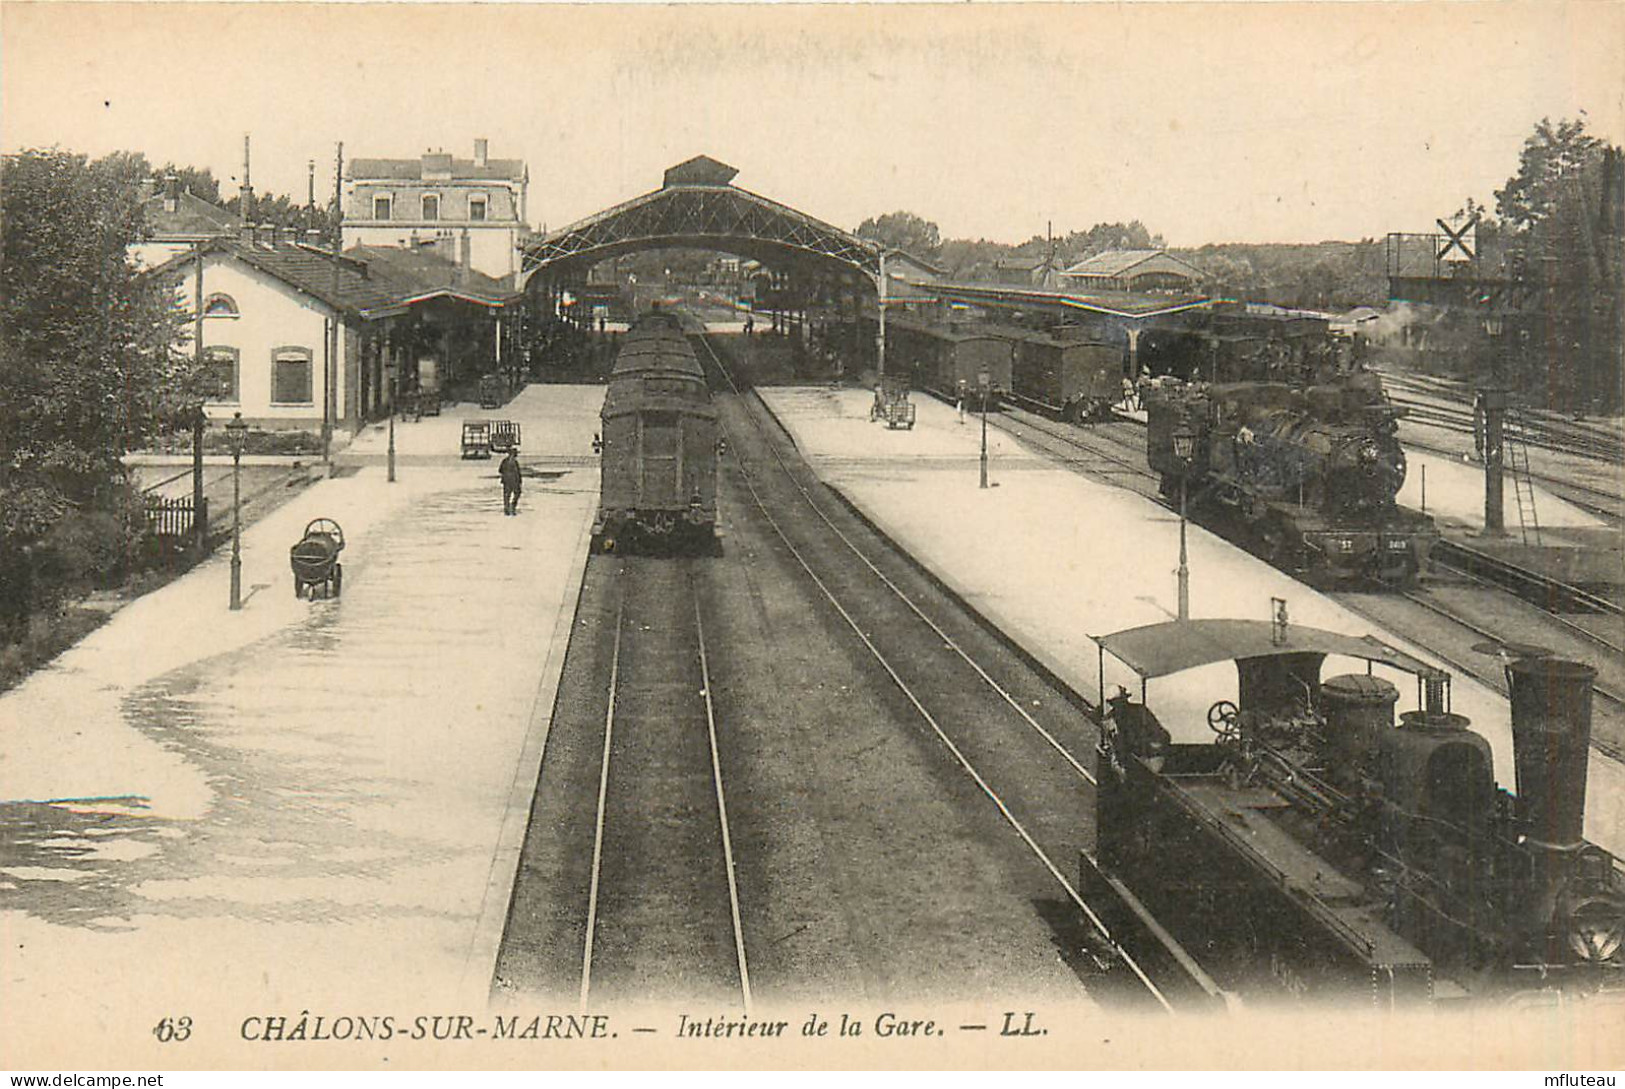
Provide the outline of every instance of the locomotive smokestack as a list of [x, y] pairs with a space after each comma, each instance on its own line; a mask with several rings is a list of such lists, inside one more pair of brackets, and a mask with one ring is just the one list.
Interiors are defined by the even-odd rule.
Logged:
[[1526, 823], [1529, 839], [1538, 846], [1561, 849], [1575, 848], [1582, 842], [1591, 726], [1592, 688], [1597, 670], [1583, 663], [1553, 658], [1525, 658], [1506, 666], [1510, 695], [1518, 812]]

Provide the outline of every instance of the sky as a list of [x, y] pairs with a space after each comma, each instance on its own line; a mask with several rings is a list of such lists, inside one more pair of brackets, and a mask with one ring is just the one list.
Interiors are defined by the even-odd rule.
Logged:
[[1625, 144], [1625, 3], [1187, 3], [732, 5], [352, 4], [63, 4], [8, 1], [0, 6], [0, 148], [57, 146], [98, 156], [120, 148], [211, 170], [234, 190], [241, 173], [243, 134], [251, 134], [255, 191], [305, 195], [307, 162], [316, 159], [318, 193], [332, 194], [336, 141], [349, 157], [413, 157], [432, 147], [471, 157], [474, 137], [488, 137], [491, 155], [529, 162], [529, 219], [553, 229], [659, 186], [664, 168], [702, 152], [738, 168], [735, 184], [851, 230], [863, 219], [902, 208], [937, 222], [944, 236], [1012, 241], [1137, 218], [1173, 245], [1354, 239], [1429, 228], [1471, 196], [1486, 203], [1516, 168], [1519, 149], [1539, 118], [1584, 117], [1594, 134]]

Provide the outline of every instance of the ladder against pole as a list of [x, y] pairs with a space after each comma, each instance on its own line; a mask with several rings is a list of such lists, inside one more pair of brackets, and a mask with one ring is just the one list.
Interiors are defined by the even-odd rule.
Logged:
[[1528, 545], [1532, 532], [1536, 546], [1541, 543], [1536, 499], [1530, 471], [1524, 416], [1518, 406], [1509, 406], [1506, 412], [1506, 427], [1503, 441], [1507, 465], [1512, 476], [1523, 542]]

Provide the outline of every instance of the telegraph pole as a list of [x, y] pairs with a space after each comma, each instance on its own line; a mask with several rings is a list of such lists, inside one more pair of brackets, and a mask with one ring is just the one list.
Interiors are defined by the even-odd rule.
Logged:
[[341, 342], [340, 323], [342, 309], [339, 301], [340, 295], [341, 228], [342, 216], [341, 199], [343, 144], [340, 140], [336, 147], [335, 174], [334, 219], [332, 245], [332, 300], [333, 314], [328, 342], [328, 350], [324, 368], [322, 449], [323, 461], [331, 468], [331, 443], [337, 408], [333, 388]]
[[885, 250], [882, 246], [879, 259], [879, 275], [877, 292], [878, 304], [877, 349], [877, 384], [884, 385], [885, 372], [887, 283], [885, 264]]
[[[200, 558], [204, 553], [207, 540], [203, 472], [203, 443], [205, 418], [201, 393], [192, 418], [193, 531], [195, 551]], [[204, 278], [204, 241], [195, 242], [196, 275], [194, 306], [194, 380], [202, 381], [206, 351], [203, 344]]]

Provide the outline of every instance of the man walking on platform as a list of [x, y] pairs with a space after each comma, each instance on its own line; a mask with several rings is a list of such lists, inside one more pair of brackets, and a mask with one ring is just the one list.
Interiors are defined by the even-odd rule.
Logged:
[[516, 448], [510, 450], [499, 466], [499, 475], [502, 484], [505, 515], [516, 515], [522, 487], [522, 474]]

